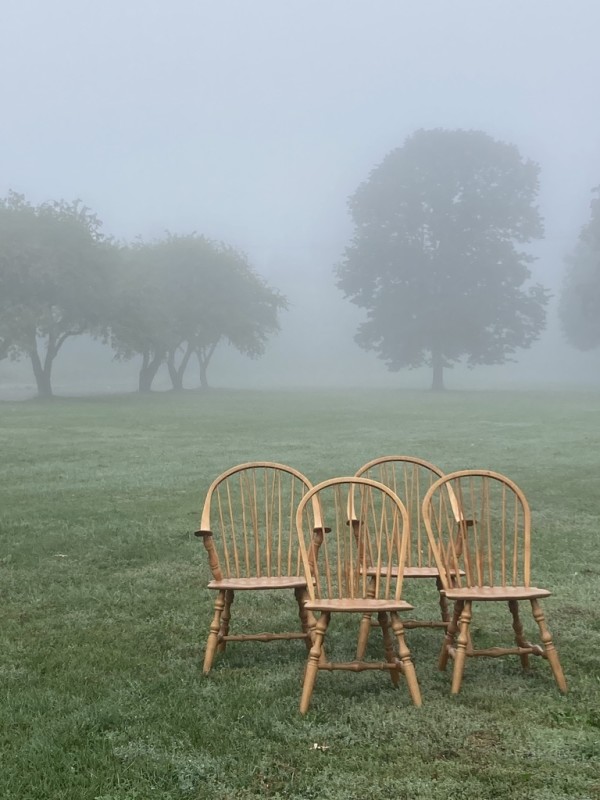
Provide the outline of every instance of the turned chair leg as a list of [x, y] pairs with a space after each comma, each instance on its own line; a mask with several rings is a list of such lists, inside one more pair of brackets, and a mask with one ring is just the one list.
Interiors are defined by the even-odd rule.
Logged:
[[[393, 645], [388, 618], [386, 612], [379, 612], [378, 615], [379, 624], [381, 628], [383, 637], [385, 657], [387, 662], [392, 664], [396, 664], [397, 660]], [[394, 686], [398, 686], [400, 678], [400, 672], [399, 668], [390, 670], [390, 676]]]
[[217, 648], [219, 637], [221, 618], [225, 604], [225, 590], [220, 590], [215, 601], [215, 609], [213, 619], [210, 626], [210, 630], [207, 642], [203, 667], [204, 674], [208, 675], [212, 666]]
[[549, 662], [551, 668], [555, 679], [560, 691], [566, 693], [568, 689], [565, 677], [561, 667], [557, 651], [553, 642], [551, 634], [545, 622], [545, 617], [537, 599], [531, 599], [530, 601], [534, 618], [538, 625], [546, 657]]
[[362, 616], [359, 628], [359, 633], [357, 645], [356, 656], [356, 660], [362, 660], [366, 651], [371, 625], [371, 616], [368, 612]]
[[448, 602], [445, 593], [441, 590], [443, 590], [443, 585], [441, 580], [439, 576], [436, 579], [436, 584], [439, 594], [439, 602], [441, 614], [442, 621], [447, 625], [450, 621], [451, 617], [449, 611]]
[[[371, 625], [371, 614], [365, 613], [362, 617], [360, 623], [356, 654], [356, 660], [363, 660], [366, 651]], [[375, 585], [372, 579], [367, 586], [367, 598], [375, 598]]]
[[[515, 634], [515, 641], [518, 647], [525, 648], [531, 647], [531, 643], [526, 640], [524, 636], [523, 626], [520, 618], [518, 601], [509, 599], [508, 604], [513, 620], [512, 626]], [[525, 653], [520, 655], [520, 659], [523, 670], [527, 670], [529, 667], [529, 655]]]
[[397, 612], [390, 612], [392, 627], [397, 639], [398, 647], [399, 659], [401, 663], [401, 668], [403, 673], [414, 705], [421, 706], [422, 702], [420, 690], [413, 662], [410, 657], [410, 652], [405, 640], [404, 633], [404, 627], [399, 617]]
[[305, 603], [308, 597], [308, 595], [305, 588], [296, 588], [294, 591], [298, 607], [298, 612], [302, 631], [306, 637], [305, 641], [307, 652], [310, 652], [312, 642], [311, 639], [311, 621], [308, 613], [305, 607]]
[[321, 653], [325, 635], [330, 619], [330, 613], [323, 612], [318, 621], [314, 632], [312, 645], [309, 654], [304, 676], [304, 680], [300, 706], [300, 713], [305, 714], [308, 710], [318, 671], [321, 658]]
[[450, 649], [454, 647], [455, 638], [458, 627], [458, 622], [464, 603], [463, 601], [455, 601], [453, 613], [445, 633], [444, 640], [438, 659], [438, 668], [441, 672], [446, 670], [447, 665], [450, 654]]
[[231, 616], [231, 606], [234, 600], [234, 590], [226, 590], [225, 595], [224, 607], [221, 618], [217, 649], [217, 653], [221, 653], [225, 652], [227, 643], [222, 639], [228, 635]]
[[[305, 610], [307, 618], [307, 633], [308, 633], [306, 641], [307, 651], [308, 656], [315, 639], [315, 633], [318, 622], [313, 612]], [[324, 643], [322, 641], [320, 653], [319, 662], [321, 664], [326, 662], [326, 655]], [[301, 681], [303, 685], [308, 665], [308, 659], [306, 660]]]
[[465, 601], [460, 617], [459, 624], [459, 635], [458, 635], [452, 680], [452, 694], [458, 694], [461, 686], [464, 670], [467, 652], [467, 648], [470, 642], [469, 633], [469, 627], [472, 616], [472, 601]]

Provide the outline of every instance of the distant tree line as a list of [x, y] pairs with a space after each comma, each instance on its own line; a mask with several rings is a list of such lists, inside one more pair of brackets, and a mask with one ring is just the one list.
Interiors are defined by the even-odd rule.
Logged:
[[[373, 351], [392, 370], [430, 365], [433, 389], [444, 388], [444, 370], [461, 360], [469, 366], [504, 363], [536, 340], [545, 327], [549, 290], [530, 279], [533, 257], [526, 246], [543, 236], [543, 224], [537, 205], [540, 165], [521, 156], [515, 146], [501, 142], [480, 131], [434, 129], [417, 131], [384, 158], [348, 200], [355, 233], [334, 273], [338, 289], [367, 314], [354, 339], [362, 348]], [[199, 235], [168, 235], [157, 241], [122, 244], [102, 235], [99, 219], [80, 203], [55, 202], [32, 206], [20, 195], [11, 192], [0, 204], [0, 358], [30, 358], [40, 396], [52, 395], [51, 374], [55, 358], [68, 338], [85, 333], [110, 343], [118, 359], [140, 358], [139, 391], [149, 391], [160, 365], [166, 364], [173, 388], [180, 390], [190, 361], [197, 362], [201, 387], [207, 387], [207, 370], [219, 342], [226, 341], [250, 358], [263, 354], [268, 337], [279, 329], [279, 314], [288, 306], [285, 298], [257, 275], [242, 252]], [[600, 198], [595, 197], [575, 250], [569, 258], [559, 309], [565, 337], [574, 346], [585, 350], [600, 346]]]
[[197, 360], [201, 386], [207, 387], [207, 370], [218, 344], [224, 340], [249, 357], [261, 356], [269, 336], [279, 329], [279, 312], [288, 307], [285, 297], [266, 283], [253, 269], [244, 254], [229, 246], [195, 234], [170, 235], [152, 242], [118, 243], [103, 234], [98, 218], [79, 202], [49, 202], [34, 206], [12, 191], [0, 203], [0, 358], [30, 359], [40, 397], [52, 396], [52, 367], [66, 340], [84, 333], [110, 343], [118, 360], [140, 356], [139, 391], [149, 391], [160, 366], [166, 363], [174, 389], [182, 389], [184, 376], [191, 358]]

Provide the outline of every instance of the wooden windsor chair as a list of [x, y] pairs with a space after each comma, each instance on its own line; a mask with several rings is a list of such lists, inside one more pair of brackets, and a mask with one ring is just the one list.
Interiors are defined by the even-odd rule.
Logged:
[[[529, 655], [538, 655], [548, 660], [559, 689], [566, 693], [567, 686], [557, 653], [539, 601], [550, 595], [550, 591], [530, 585], [531, 548], [530, 543], [531, 514], [525, 495], [517, 485], [501, 474], [485, 470], [465, 470], [446, 475], [431, 486], [423, 500], [423, 517], [446, 597], [454, 604], [454, 612], [446, 633], [439, 659], [439, 669], [444, 670], [450, 657], [454, 659], [452, 694], [460, 692], [466, 657], [519, 655], [523, 669], [529, 668]], [[511, 614], [516, 647], [496, 647], [477, 650], [473, 648], [469, 632], [473, 603], [496, 601], [507, 602]], [[529, 601], [541, 636], [542, 646], [529, 642], [525, 637], [519, 614], [519, 601]], [[453, 507], [455, 499], [459, 503], [463, 516], [457, 523]]]
[[[309, 599], [304, 606], [309, 613], [319, 612], [306, 667], [300, 709], [303, 715], [308, 709], [319, 670], [343, 670], [360, 671], [370, 669], [389, 670], [393, 684], [397, 685], [403, 672], [414, 705], [421, 705], [420, 690], [399, 614], [413, 608], [402, 599], [402, 582], [408, 532], [408, 516], [403, 504], [387, 486], [365, 478], [348, 477], [328, 480], [311, 489], [299, 503], [296, 522]], [[333, 613], [376, 614], [382, 630], [385, 662], [367, 662], [358, 658], [351, 662], [330, 662], [324, 655], [324, 639]], [[381, 567], [372, 578], [368, 574], [368, 566], [373, 563]], [[397, 641], [398, 656], [394, 649], [390, 626]]]
[[[410, 524], [406, 561], [403, 573], [405, 579], [426, 579], [435, 580], [438, 591], [441, 619], [433, 620], [412, 619], [403, 621], [405, 629], [421, 627], [435, 628], [440, 627], [447, 628], [450, 618], [447, 600], [445, 594], [441, 593], [442, 584], [422, 517], [422, 502], [427, 491], [444, 473], [440, 468], [425, 460], [410, 456], [399, 455], [378, 457], [363, 465], [356, 473], [356, 477], [367, 477], [386, 485], [401, 499], [407, 510]], [[366, 649], [371, 623], [370, 617], [366, 614], [361, 622], [357, 647], [357, 657], [362, 658]], [[376, 566], [372, 565], [368, 569], [368, 574], [373, 576], [376, 570]], [[458, 519], [459, 511], [456, 503], [454, 509]]]
[[[206, 647], [203, 670], [205, 675], [210, 672], [216, 653], [225, 651], [227, 641], [270, 641], [278, 639], [303, 639], [310, 650], [310, 617], [305, 610], [306, 579], [303, 573], [294, 522], [296, 509], [301, 499], [312, 487], [311, 482], [301, 473], [289, 466], [272, 462], [255, 461], [238, 465], [219, 475], [209, 487], [203, 509], [200, 528], [195, 535], [202, 538], [206, 549], [213, 578], [207, 587], [218, 592]], [[229, 633], [233, 599], [236, 591], [259, 591], [293, 589], [297, 601], [301, 631], [281, 633]]]

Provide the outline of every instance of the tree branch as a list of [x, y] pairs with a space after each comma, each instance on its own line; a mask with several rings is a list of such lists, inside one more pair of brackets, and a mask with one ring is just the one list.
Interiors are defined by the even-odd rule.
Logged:
[[54, 347], [54, 355], [56, 355], [68, 337], [81, 335], [85, 332], [85, 328], [81, 327], [77, 330], [65, 332], [59, 336], [55, 342]]

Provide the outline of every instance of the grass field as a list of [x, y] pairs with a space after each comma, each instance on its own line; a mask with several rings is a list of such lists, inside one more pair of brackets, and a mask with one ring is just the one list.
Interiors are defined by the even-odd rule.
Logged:
[[[276, 393], [210, 392], [0, 404], [1, 751], [0, 796], [4, 800], [54, 799], [133, 800], [168, 798], [370, 800], [411, 798], [600, 798], [600, 394], [368, 392]], [[251, 459], [284, 460], [315, 481], [352, 472], [370, 458], [387, 453], [417, 454], [448, 470], [479, 466], [505, 472], [525, 490], [533, 510], [533, 581], [555, 592], [544, 605], [571, 691], [561, 697], [546, 662], [535, 658], [529, 675], [523, 675], [517, 658], [469, 660], [460, 696], [449, 696], [450, 675], [435, 670], [440, 632], [420, 629], [408, 634], [425, 703], [413, 709], [404, 684], [395, 692], [385, 673], [320, 674], [309, 714], [301, 719], [297, 710], [305, 654], [303, 642], [231, 644], [207, 679], [199, 670], [214, 597], [204, 588], [210, 576], [201, 543], [193, 537], [205, 491], [212, 477], [235, 463]], [[266, 610], [285, 631], [297, 618], [292, 594], [274, 605], [265, 596], [236, 598], [233, 621], [260, 631]], [[509, 612], [475, 607], [474, 639], [483, 646], [512, 641]], [[353, 619], [334, 626], [329, 649], [350, 655], [357, 630]], [[436, 602], [430, 590], [410, 588], [410, 601], [434, 615]], [[533, 619], [526, 617], [526, 630], [534, 635]]]

